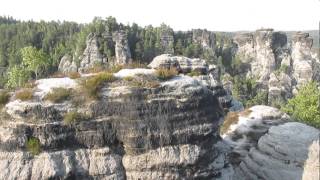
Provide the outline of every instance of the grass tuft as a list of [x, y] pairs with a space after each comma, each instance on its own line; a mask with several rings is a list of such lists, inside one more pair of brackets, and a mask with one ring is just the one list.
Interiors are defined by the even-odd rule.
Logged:
[[72, 111], [67, 113], [66, 113], [64, 117], [64, 123], [66, 124], [70, 124], [80, 121], [87, 119], [88, 117], [85, 115], [76, 111]]
[[72, 90], [71, 89], [59, 88], [55, 88], [51, 90], [53, 91], [49, 93], [43, 98], [46, 100], [48, 100], [54, 103], [60, 103], [64, 101], [69, 99], [72, 93]]
[[84, 79], [81, 83], [81, 85], [83, 89], [89, 97], [93, 98], [97, 98], [99, 89], [100, 89], [103, 84], [107, 82], [112, 82], [116, 80], [116, 79], [112, 73], [104, 72], [103, 72], [94, 76], [88, 77], [90, 78]]
[[157, 78], [161, 80], [168, 80], [177, 75], [178, 73], [177, 69], [175, 68], [166, 69], [168, 68], [160, 68], [158, 69], [157, 69], [155, 73], [156, 73]]
[[17, 99], [21, 99], [19, 100], [24, 101], [31, 100], [33, 97], [33, 90], [28, 88], [24, 88], [26, 89], [22, 89], [18, 91], [15, 93], [15, 98]]
[[33, 154], [34, 155], [38, 155], [40, 153], [41, 149], [40, 149], [41, 147], [39, 139], [34, 137], [32, 137], [27, 141], [26, 146], [27, 150]]

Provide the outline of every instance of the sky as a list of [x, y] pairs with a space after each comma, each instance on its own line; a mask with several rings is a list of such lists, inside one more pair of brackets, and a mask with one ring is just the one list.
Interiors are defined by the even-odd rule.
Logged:
[[126, 24], [135, 22], [141, 26], [152, 25], [157, 26], [163, 23], [170, 25], [175, 30], [188, 30], [197, 28], [201, 28], [216, 31], [228, 31], [255, 30], [261, 28], [272, 28], [276, 30], [314, 30], [319, 29], [320, 11], [320, 0], [0, 0], [0, 15], [8, 15], [21, 20], [33, 20], [37, 21], [42, 20], [61, 20], [73, 21], [83, 23], [89, 23], [95, 16], [106, 17], [111, 16], [116, 17], [117, 21]]

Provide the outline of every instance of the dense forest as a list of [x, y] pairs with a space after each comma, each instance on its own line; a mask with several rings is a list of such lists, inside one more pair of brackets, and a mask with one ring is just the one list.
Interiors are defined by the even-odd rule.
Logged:
[[[211, 52], [202, 48], [199, 43], [195, 43], [192, 39], [192, 31], [186, 32], [174, 32], [172, 28], [164, 24], [159, 27], [154, 27], [150, 25], [145, 27], [141, 27], [134, 23], [130, 25], [126, 25], [117, 22], [115, 18], [111, 17], [103, 18], [95, 18], [91, 23], [85, 24], [80, 24], [73, 22], [57, 22], [53, 21], [49, 22], [42, 21], [38, 22], [30, 21], [22, 21], [16, 20], [11, 17], [0, 17], [0, 64], [2, 75], [0, 86], [3, 86], [7, 80], [6, 73], [9, 69], [18, 66], [22, 63], [21, 49], [25, 47], [31, 46], [45, 53], [47, 58], [47, 65], [41, 74], [46, 75], [56, 71], [60, 60], [63, 55], [68, 54], [72, 55], [77, 62], [77, 56], [80, 56], [85, 48], [86, 38], [90, 33], [94, 33], [98, 37], [99, 51], [108, 58], [114, 58], [115, 54], [114, 49], [114, 43], [111, 38], [113, 33], [117, 31], [124, 31], [128, 37], [128, 42], [133, 60], [143, 63], [148, 63], [157, 55], [164, 53], [173, 53], [190, 57], [201, 57], [207, 59], [218, 59], [213, 57], [216, 52]], [[168, 37], [171, 44], [165, 47], [161, 46], [162, 36]], [[225, 34], [221, 33], [220, 41], [231, 41]]]

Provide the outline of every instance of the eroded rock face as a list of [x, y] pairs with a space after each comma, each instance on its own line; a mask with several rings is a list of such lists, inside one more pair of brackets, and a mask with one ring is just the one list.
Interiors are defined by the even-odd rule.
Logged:
[[319, 171], [314, 167], [319, 167], [319, 153], [314, 153], [319, 151], [319, 130], [301, 123], [290, 122], [282, 125], [271, 127], [267, 133], [259, 139], [257, 146], [251, 148], [247, 157], [240, 163], [239, 168], [236, 170], [238, 179], [266, 179], [275, 180], [279, 179], [292, 180], [315, 180], [319, 178]]
[[308, 33], [302, 33], [298, 32], [293, 36], [292, 45], [292, 54], [291, 54], [293, 62], [292, 68], [293, 70], [293, 77], [295, 78], [297, 85], [298, 88], [303, 85], [313, 80], [319, 81], [320, 79], [320, 74], [319, 76], [320, 68], [319, 69], [320, 65], [319, 59], [315, 59], [312, 53], [311, 49], [313, 44], [313, 40], [309, 35]]
[[276, 69], [277, 65], [281, 63], [280, 55], [285, 46], [287, 42], [287, 38], [285, 34], [279, 32], [275, 32], [271, 29], [261, 29], [263, 30], [258, 30], [254, 33], [250, 33], [240, 34], [235, 36], [234, 40], [238, 47], [237, 56], [239, 56], [242, 62], [242, 63], [246, 63], [250, 66], [248, 70], [254, 76], [258, 78], [262, 81], [268, 79], [271, 72], [272, 72]]
[[[99, 100], [86, 104], [81, 104], [81, 109], [77, 108], [69, 102], [54, 104], [35, 99], [33, 101], [40, 107], [31, 106], [35, 111], [28, 111], [29, 116], [36, 117], [31, 121], [26, 120], [22, 114], [19, 118], [12, 117], [2, 120], [0, 127], [0, 150], [1, 160], [0, 171], [5, 172], [0, 175], [2, 179], [65, 179], [69, 178], [84, 179], [174, 179], [197, 178], [201, 179], [216, 178], [230, 178], [232, 174], [227, 158], [228, 146], [222, 143], [218, 133], [219, 123], [223, 115], [223, 110], [215, 94], [200, 82], [190, 77], [184, 76], [178, 76], [171, 80], [161, 83], [158, 88], [136, 88], [128, 86], [119, 86], [120, 80], [101, 88]], [[61, 120], [66, 111], [78, 110], [82, 112], [87, 111], [90, 116], [85, 120], [70, 124], [66, 124]], [[32, 137], [37, 138], [42, 146], [40, 155], [32, 156], [26, 149], [26, 142]], [[45, 112], [47, 116], [59, 115], [61, 117], [48, 120], [44, 120], [45, 116], [36, 116], [38, 112], [49, 106], [54, 110]], [[10, 115], [9, 106], [4, 109]], [[19, 107], [19, 102], [15, 105]]]
[[83, 54], [80, 58], [80, 64], [79, 71], [82, 72], [86, 71], [86, 70], [96, 66], [100, 66], [104, 64], [107, 61], [99, 51], [99, 46], [97, 38], [95, 34], [92, 33], [87, 36], [86, 44], [86, 48], [83, 53]]
[[291, 42], [288, 44], [286, 34], [279, 32], [275, 32], [271, 29], [264, 29], [262, 30], [258, 30], [254, 33], [245, 33], [236, 35], [233, 39], [237, 45], [236, 56], [238, 56], [241, 61], [240, 70], [237, 70], [240, 74], [255, 78], [260, 85], [268, 89], [269, 104], [271, 104], [278, 100], [285, 101], [298, 91], [298, 89], [303, 85], [311, 81], [315, 81], [320, 82], [320, 65], [319, 60], [315, 54], [311, 50], [313, 41], [309, 34], [299, 32], [294, 35]]
[[122, 64], [120, 65], [132, 63], [131, 54], [130, 49], [128, 44], [127, 35], [124, 33], [126, 32], [118, 32], [113, 35], [114, 36], [115, 46], [116, 64]]

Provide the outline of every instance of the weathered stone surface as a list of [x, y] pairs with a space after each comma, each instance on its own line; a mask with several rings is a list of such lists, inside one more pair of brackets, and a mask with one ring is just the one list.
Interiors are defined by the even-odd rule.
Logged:
[[222, 136], [233, 148], [231, 155], [233, 164], [238, 164], [242, 159], [246, 157], [251, 147], [255, 147], [260, 137], [266, 133], [271, 126], [282, 124], [289, 120], [289, 116], [277, 109], [269, 106], [257, 105], [259, 106], [254, 106], [242, 112], [239, 112], [237, 120], [232, 123], [224, 133]]
[[268, 102], [271, 104], [276, 101], [284, 102], [290, 98], [292, 97], [292, 81], [291, 77], [283, 72], [278, 73], [280, 74], [271, 73], [270, 78], [268, 84], [269, 89], [268, 92]]
[[82, 72], [83, 72], [93, 67], [97, 66], [102, 65], [106, 62], [106, 58], [104, 58], [102, 54], [99, 51], [99, 46], [97, 38], [95, 34], [91, 33], [87, 36], [86, 44], [86, 48], [83, 53], [83, 54], [80, 58], [80, 64], [79, 71]]
[[197, 71], [203, 73], [207, 73], [208, 69], [208, 65], [205, 60], [197, 58], [193, 59], [181, 56], [175, 56], [168, 54], [163, 54], [154, 58], [153, 61], [147, 66], [155, 69], [162, 68], [171, 68], [169, 67], [177, 68], [177, 70], [182, 72], [185, 73], [193, 71]]
[[21, 151], [17, 152], [0, 152], [0, 171], [1, 169], [0, 179], [5, 179], [9, 180], [13, 179], [24, 180], [33, 179], [31, 180], [54, 179], [125, 179], [125, 173], [121, 161], [121, 156], [113, 153], [108, 147], [104, 148], [94, 149], [78, 149], [74, 151], [70, 150], [66, 150], [51, 152], [45, 152], [33, 157], [29, 153]]
[[276, 180], [280, 179], [289, 180], [315, 180], [319, 179], [319, 169], [315, 167], [319, 167], [319, 134], [320, 134], [319, 130], [301, 123], [290, 122], [282, 125], [271, 127], [267, 133], [259, 139], [257, 146], [251, 148], [249, 154], [243, 160], [236, 171], [236, 175], [237, 179], [265, 179]]
[[122, 64], [120, 65], [132, 63], [131, 54], [130, 49], [128, 44], [127, 35], [126, 36], [125, 32], [118, 32], [113, 35], [114, 37], [115, 45], [116, 63], [117, 64]]

